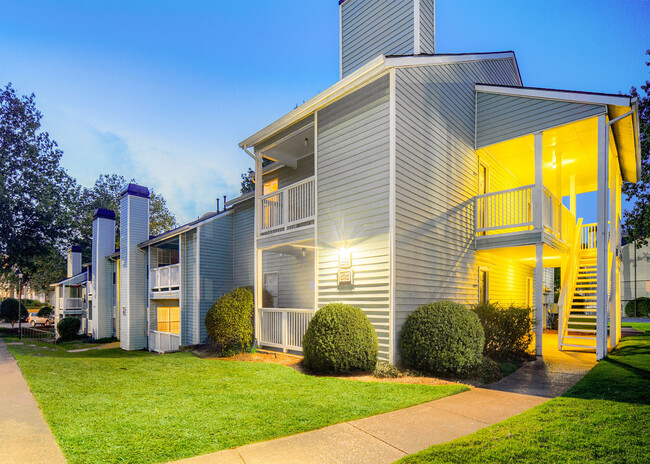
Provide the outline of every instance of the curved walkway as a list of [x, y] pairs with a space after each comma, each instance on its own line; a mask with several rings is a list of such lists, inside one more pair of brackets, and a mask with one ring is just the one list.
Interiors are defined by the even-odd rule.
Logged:
[[57, 464], [66, 462], [23, 376], [15, 360], [6, 347], [4, 341], [0, 338], [0, 462], [10, 464]]
[[525, 411], [565, 392], [589, 371], [596, 363], [594, 353], [584, 352], [560, 352], [557, 348], [557, 335], [545, 334], [544, 339], [544, 358], [528, 364], [501, 381], [487, 388], [475, 388], [469, 391], [412, 407], [367, 418], [343, 423], [296, 435], [243, 446], [238, 448], [195, 457], [177, 462], [187, 464], [293, 464], [358, 463], [378, 464], [391, 463], [404, 456], [472, 433]]

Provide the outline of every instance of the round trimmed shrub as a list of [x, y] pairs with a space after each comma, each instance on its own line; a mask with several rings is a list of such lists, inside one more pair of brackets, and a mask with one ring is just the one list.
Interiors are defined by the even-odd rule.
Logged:
[[628, 301], [625, 307], [625, 312], [626, 316], [631, 317], [648, 317], [650, 314], [650, 298], [644, 297], [640, 297], [636, 299], [636, 315], [635, 312], [635, 300]]
[[426, 372], [448, 374], [467, 374], [474, 368], [482, 363], [484, 344], [484, 331], [477, 315], [463, 305], [448, 301], [440, 301], [423, 305], [409, 315], [402, 329], [400, 341], [401, 352], [404, 363], [409, 367]]
[[38, 318], [39, 317], [48, 317], [52, 315], [54, 311], [53, 310], [51, 307], [47, 306], [43, 306], [42, 309], [41, 307], [37, 313]]
[[27, 310], [23, 304], [14, 298], [5, 298], [0, 304], [0, 319], [4, 320], [13, 324], [13, 323], [18, 322], [20, 316], [27, 317], [29, 314]]
[[497, 381], [502, 378], [502, 373], [500, 368], [497, 362], [493, 360], [488, 357], [484, 357], [480, 366], [481, 381], [486, 384], [492, 383]]
[[313, 317], [303, 338], [304, 365], [309, 369], [315, 372], [330, 372], [345, 373], [355, 371], [370, 371], [374, 369], [377, 363], [378, 349], [378, 342], [374, 328], [363, 311], [359, 308], [339, 303], [333, 303], [320, 308]]
[[70, 340], [75, 339], [81, 327], [81, 323], [80, 319], [73, 317], [68, 316], [60, 320], [57, 325], [57, 331], [59, 335], [59, 340]]
[[253, 323], [254, 303], [253, 294], [248, 288], [238, 288], [221, 296], [212, 306], [206, 315], [205, 322], [207, 333], [213, 344], [224, 355], [229, 355], [250, 349], [253, 336]]

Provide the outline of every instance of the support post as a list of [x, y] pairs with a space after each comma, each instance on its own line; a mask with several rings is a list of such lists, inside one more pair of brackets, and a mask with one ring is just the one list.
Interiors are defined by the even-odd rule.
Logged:
[[536, 356], [543, 356], [543, 339], [544, 317], [543, 294], [543, 243], [536, 243], [536, 262], [534, 274], [534, 298], [535, 320], [535, 352]]
[[607, 354], [607, 320], [608, 294], [608, 245], [607, 241], [608, 217], [608, 166], [609, 162], [608, 147], [608, 128], [606, 116], [601, 114], [598, 118], [597, 165], [597, 227], [596, 236], [597, 258], [597, 292], [596, 305], [597, 309], [596, 322], [596, 353], [597, 361], [605, 358]]
[[533, 189], [533, 217], [534, 229], [543, 231], [543, 179], [543, 132], [536, 132], [534, 136], [535, 164], [535, 183]]
[[569, 178], [570, 198], [570, 211], [576, 218], [577, 216], [576, 199], [576, 194], [575, 175], [571, 175]]
[[262, 259], [262, 253], [258, 249], [258, 239], [260, 234], [263, 210], [260, 198], [263, 193], [263, 154], [255, 151], [255, 179], [254, 222], [254, 309], [254, 335], [259, 345], [260, 329], [260, 322], [259, 311], [262, 301], [262, 280], [261, 275]]
[[616, 272], [617, 268], [616, 262], [617, 258], [617, 226], [616, 226], [618, 214], [616, 197], [617, 191], [617, 180], [616, 171], [618, 168], [615, 157], [610, 155], [609, 164], [609, 181], [611, 182], [609, 200], [610, 215], [609, 240], [609, 247], [608, 259], [611, 264], [609, 270], [610, 276], [609, 281], [610, 287], [609, 291], [608, 312], [610, 334], [608, 347], [609, 351], [615, 348], [617, 341], [616, 335], [617, 331], [617, 320], [615, 312], [615, 303], [617, 299], [617, 287], [616, 282], [618, 277]]

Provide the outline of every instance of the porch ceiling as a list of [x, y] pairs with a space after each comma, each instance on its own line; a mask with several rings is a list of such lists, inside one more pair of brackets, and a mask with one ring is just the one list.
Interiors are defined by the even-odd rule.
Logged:
[[[558, 158], [562, 158], [562, 196], [569, 195], [569, 177], [575, 174], [576, 184], [576, 193], [583, 193], [597, 190], [597, 118], [594, 117], [544, 131], [544, 143], [545, 185], [552, 187], [555, 183], [555, 171]], [[534, 184], [535, 180], [534, 163], [534, 136], [531, 134], [483, 148], [478, 150], [479, 155], [483, 152], [490, 154], [524, 185]]]
[[[480, 255], [489, 255], [522, 263], [531, 267], [535, 267], [536, 263], [535, 252], [535, 245], [512, 247], [478, 251], [476, 253]], [[544, 244], [543, 259], [543, 264], [545, 268], [561, 267], [561, 263], [562, 253], [558, 250], [548, 245]]]

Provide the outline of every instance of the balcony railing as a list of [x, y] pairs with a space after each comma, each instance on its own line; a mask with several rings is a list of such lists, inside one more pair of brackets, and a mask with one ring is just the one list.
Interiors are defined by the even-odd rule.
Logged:
[[484, 194], [476, 196], [475, 205], [476, 235], [490, 235], [531, 230], [535, 228], [543, 228], [553, 235], [565, 241], [570, 240], [573, 236], [576, 218], [547, 188], [543, 188], [542, 197], [541, 221], [534, 217], [533, 211], [535, 210], [534, 185], [528, 185], [512, 189]]
[[281, 308], [261, 308], [259, 312], [260, 316], [260, 329], [259, 336], [261, 345], [285, 350], [302, 351], [302, 339], [314, 314], [314, 310]]
[[261, 197], [262, 214], [261, 235], [276, 233], [296, 228], [313, 220], [315, 216], [315, 181], [313, 176], [309, 178]]
[[65, 310], [83, 310], [83, 298], [59, 298], [59, 307]]
[[179, 289], [180, 283], [180, 264], [176, 264], [167, 266], [150, 269], [150, 287], [152, 291], [166, 291]]

